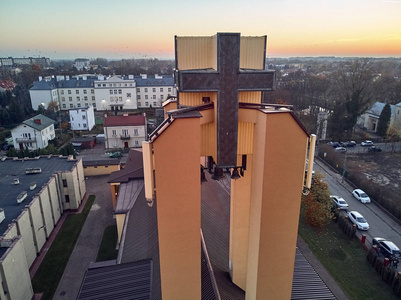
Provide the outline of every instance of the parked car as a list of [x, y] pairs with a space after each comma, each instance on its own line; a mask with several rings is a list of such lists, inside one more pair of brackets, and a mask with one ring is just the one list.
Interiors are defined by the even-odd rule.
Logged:
[[361, 146], [365, 147], [369, 147], [374, 145], [372, 141], [368, 140], [366, 140], [362, 142], [361, 145]]
[[378, 251], [381, 253], [386, 257], [390, 259], [390, 258], [394, 257], [401, 258], [401, 253], [399, 248], [392, 242], [379, 237], [376, 237], [372, 239], [372, 244], [377, 246]]
[[359, 230], [367, 230], [370, 228], [368, 223], [365, 219], [359, 212], [355, 211], [352, 211], [348, 213], [348, 217], [351, 222], [356, 225]]
[[116, 152], [111, 153], [109, 157], [112, 158], [118, 158], [122, 156], [122, 153], [118, 151]]
[[342, 210], [348, 210], [348, 205], [346, 201], [341, 197], [334, 195], [330, 195], [330, 197], [332, 200], [336, 208], [338, 208]]
[[341, 144], [338, 142], [328, 142], [328, 145], [332, 146], [334, 148], [341, 147]]
[[339, 152], [346, 152], [347, 149], [343, 147], [338, 147], [334, 149], [336, 150], [334, 151]]
[[371, 199], [369, 197], [363, 190], [359, 189], [354, 189], [352, 193], [355, 198], [363, 203], [370, 203], [371, 201]]
[[379, 147], [374, 146], [370, 146], [368, 149], [369, 152], [382, 152], [382, 149]]
[[341, 143], [341, 146], [344, 147], [354, 147], [356, 146], [356, 142], [354, 141], [348, 141]]
[[14, 146], [9, 144], [5, 145], [1, 148], [4, 148], [2, 149], [6, 151], [12, 148], [14, 148]]

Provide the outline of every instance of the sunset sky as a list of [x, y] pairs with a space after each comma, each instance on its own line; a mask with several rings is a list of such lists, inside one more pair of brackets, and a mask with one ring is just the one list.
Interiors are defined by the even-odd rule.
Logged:
[[102, 57], [110, 59], [133, 58], [174, 58], [174, 35], [183, 36], [210, 36], [220, 32], [239, 32], [245, 36], [268, 35], [267, 53], [269, 57], [308, 56], [366, 56], [373, 57], [392, 56], [401, 57], [401, 0], [312, 0], [308, 1], [290, 0], [247, 0], [215, 1], [171, 0], [167, 1], [151, 0], [146, 1], [122, 0], [109, 1], [71, 0], [67, 1], [53, 0], [22, 0], [12, 1], [0, 0], [0, 57], [46, 56], [53, 59], [64, 58], [91, 58]]

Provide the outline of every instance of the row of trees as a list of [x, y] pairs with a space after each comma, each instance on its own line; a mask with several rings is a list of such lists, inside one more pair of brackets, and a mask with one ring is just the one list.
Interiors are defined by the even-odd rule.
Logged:
[[[376, 101], [392, 104], [400, 103], [401, 95], [401, 81], [396, 78], [401, 78], [401, 69], [399, 63], [395, 62], [391, 64], [391, 60], [355, 59], [357, 60], [324, 64], [320, 62], [310, 66], [307, 70], [300, 70], [289, 73], [278, 71], [277, 86], [276, 91], [267, 95], [266, 102], [293, 104], [295, 110], [300, 112], [300, 118], [305, 120], [305, 124], [311, 132], [316, 132], [316, 126], [317, 116], [320, 111], [324, 110], [330, 113], [328, 127], [329, 135], [332, 139], [339, 140], [344, 139], [353, 132], [359, 116], [363, 113]], [[386, 132], [384, 121], [382, 135]], [[287, 74], [282, 78], [281, 73]], [[311, 116], [313, 120], [307, 119]]]

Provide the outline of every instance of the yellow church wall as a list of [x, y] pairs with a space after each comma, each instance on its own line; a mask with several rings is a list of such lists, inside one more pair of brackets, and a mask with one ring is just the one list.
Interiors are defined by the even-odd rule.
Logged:
[[[302, 190], [308, 137], [290, 113], [267, 113], [259, 112], [255, 130], [254, 157], [253, 163], [250, 217], [250, 228], [246, 293], [246, 299], [265, 299], [266, 295], [271, 299], [290, 299], [294, 264], [299, 215], [301, 192]], [[277, 270], [278, 274], [273, 270]]]
[[162, 293], [163, 299], [201, 299], [201, 264], [200, 255], [201, 251], [200, 236], [200, 206], [200, 167], [199, 162], [200, 156], [200, 118], [194, 118], [174, 119], [176, 120], [153, 142], [156, 191], [156, 200], [158, 224], [160, 262]]

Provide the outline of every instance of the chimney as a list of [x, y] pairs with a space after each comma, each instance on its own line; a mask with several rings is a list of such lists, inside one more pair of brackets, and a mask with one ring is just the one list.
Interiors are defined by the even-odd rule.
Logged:
[[41, 119], [34, 119], [34, 123], [38, 124], [39, 125], [43, 124], [41, 123]]

